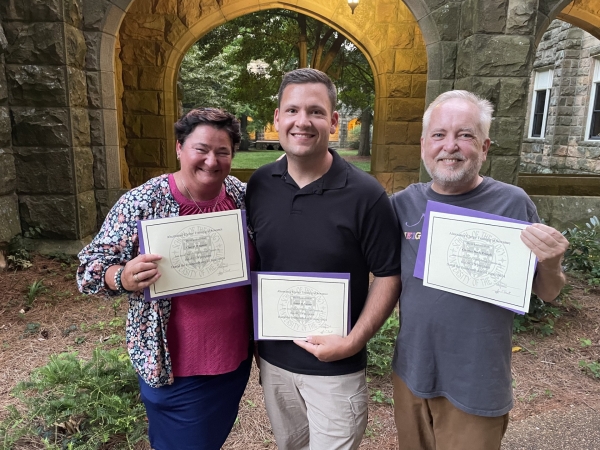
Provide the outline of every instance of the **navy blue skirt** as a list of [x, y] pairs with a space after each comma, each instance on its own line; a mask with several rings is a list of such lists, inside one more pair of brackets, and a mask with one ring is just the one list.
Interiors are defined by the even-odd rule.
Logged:
[[146, 408], [149, 423], [148, 432], [150, 443], [154, 450], [220, 450], [235, 422], [238, 413], [239, 403], [248, 381], [252, 362], [251, 356], [234, 371], [226, 374], [207, 376], [175, 377], [174, 384], [157, 388], [151, 388], [138, 376], [141, 398]]

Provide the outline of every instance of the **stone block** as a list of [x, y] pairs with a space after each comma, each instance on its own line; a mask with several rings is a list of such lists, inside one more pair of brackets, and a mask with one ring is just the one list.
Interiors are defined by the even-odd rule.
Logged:
[[429, 79], [454, 79], [456, 67], [457, 49], [457, 42], [438, 42], [429, 46], [428, 47], [428, 73]]
[[[102, 108], [102, 103], [101, 80], [100, 82], [101, 72], [87, 72], [86, 75], [87, 99], [87, 105], [91, 108]], [[106, 73], [106, 77], [110, 74]]]
[[408, 129], [407, 144], [420, 145], [420, 141], [422, 132], [422, 122], [409, 122]]
[[14, 105], [27, 106], [67, 106], [67, 83], [65, 77], [65, 73], [64, 66], [30, 65], [9, 65], [6, 66], [6, 73], [9, 96], [10, 103]]
[[164, 81], [165, 69], [162, 67], [139, 67], [139, 74], [138, 78], [139, 82], [139, 89], [143, 90], [162, 91], [164, 88]]
[[5, 64], [2, 63], [4, 59], [1, 53], [0, 55], [0, 104], [3, 104], [8, 97], [8, 89], [5, 74]]
[[161, 140], [157, 139], [130, 139], [125, 149], [126, 153], [127, 162], [129, 166], [140, 167], [161, 167], [164, 159], [162, 152]]
[[75, 147], [73, 150], [73, 157], [77, 190], [78, 193], [85, 192], [94, 189], [94, 177], [93, 173], [94, 159], [91, 149], [87, 147]]
[[72, 145], [75, 147], [88, 147], [90, 144], [90, 126], [88, 112], [86, 108], [70, 108], [72, 129]]
[[0, 107], [0, 148], [10, 147], [11, 143], [11, 125], [9, 113], [7, 107]]
[[457, 56], [457, 78], [462, 78], [470, 76], [526, 77], [530, 75], [531, 59], [533, 47], [531, 38], [517, 35], [473, 35], [459, 44]]
[[91, 148], [93, 157], [93, 169], [94, 185], [95, 189], [108, 189], [107, 177], [106, 150], [104, 146], [94, 146]]
[[121, 42], [122, 46], [120, 56], [123, 64], [143, 66], [162, 66], [166, 64], [168, 54], [171, 50], [171, 45], [163, 41], [139, 40], [129, 39]]
[[0, 196], [0, 217], [3, 217], [0, 221], [0, 242], [8, 242], [15, 236], [21, 233], [21, 228], [18, 205], [18, 199], [15, 194]]
[[424, 98], [426, 94], [427, 79], [427, 75], [423, 75], [415, 74], [417, 75], [412, 75], [411, 80], [411, 89], [410, 96], [414, 98]]
[[397, 172], [393, 173], [393, 192], [397, 192], [404, 189], [410, 185], [419, 181], [419, 172], [404, 172]]
[[138, 73], [140, 68], [136, 66], [124, 65], [122, 67], [122, 79], [124, 88], [132, 90], [137, 90], [138, 86]]
[[388, 48], [401, 49], [406, 49], [413, 48], [414, 44], [415, 36], [415, 26], [411, 24], [412, 25], [400, 26], [394, 26], [389, 29], [388, 36]]
[[381, 0], [376, 3], [375, 8], [375, 21], [381, 23], [396, 23], [398, 14], [398, 2], [392, 1]]
[[78, 237], [80, 238], [94, 234], [97, 230], [97, 212], [95, 196], [93, 190], [92, 190], [78, 194], [77, 198], [77, 202], [79, 217], [79, 224]]
[[464, 40], [466, 38], [474, 34], [474, 15], [476, 4], [476, 0], [465, 0], [462, 4], [461, 11], [461, 15], [459, 24], [459, 38]]
[[160, 108], [159, 104], [160, 94], [156, 92], [148, 91], [125, 91], [123, 99], [124, 113], [132, 113], [151, 114], [158, 115], [160, 112]]
[[67, 66], [67, 78], [69, 89], [69, 105], [76, 107], [88, 107], [88, 97], [86, 75], [84, 71], [74, 67]]
[[424, 104], [424, 99], [415, 99], [410, 98], [406, 99], [388, 99], [387, 103], [386, 120], [391, 121], [417, 121], [421, 120], [424, 110], [425, 102]]
[[142, 138], [155, 138], [166, 139], [166, 125], [164, 116], [154, 116], [144, 115], [140, 116], [141, 120], [141, 134]]
[[[384, 144], [400, 145], [407, 144], [408, 136], [408, 128], [409, 122], [385, 122], [385, 127]], [[388, 147], [385, 147], [387, 152]]]
[[163, 40], [165, 36], [165, 17], [157, 14], [127, 14], [123, 21], [120, 29], [121, 39], [123, 40], [130, 39], [153, 40]]
[[475, 0], [476, 8], [473, 12], [474, 18], [473, 29], [474, 33], [504, 33], [506, 24], [506, 0]]
[[79, 237], [77, 231], [77, 221], [76, 216], [77, 212], [76, 197], [73, 195], [40, 195], [30, 196], [24, 195], [19, 197], [19, 208], [22, 226], [24, 230], [30, 227], [39, 227], [42, 231], [42, 236], [49, 238], [66, 239], [76, 239]]
[[497, 117], [493, 122], [490, 132], [490, 136], [492, 140], [492, 144], [489, 151], [490, 155], [517, 156], [520, 154], [522, 137], [524, 133], [524, 119], [521, 115], [514, 117]]
[[437, 9], [432, 11], [431, 16], [433, 20], [437, 25], [440, 40], [445, 41], [456, 41], [458, 38], [459, 27], [456, 25], [460, 23], [461, 7], [461, 2], [447, 2]]
[[69, 118], [66, 108], [39, 108], [13, 107], [11, 109], [13, 116], [13, 145], [18, 146], [31, 146], [66, 147], [70, 146], [69, 131]]
[[63, 0], [63, 14], [65, 22], [70, 25], [81, 29], [83, 22], [83, 0]]
[[15, 192], [16, 186], [16, 172], [13, 154], [4, 153], [0, 149], [0, 195], [11, 194]]
[[418, 172], [420, 165], [420, 146], [414, 145], [398, 145], [394, 146], [387, 146], [386, 151], [388, 154], [388, 171], [395, 172], [401, 171], [402, 172]]
[[15, 165], [17, 177], [17, 190], [19, 194], [75, 194], [75, 183], [73, 177], [73, 169], [70, 149], [34, 147], [15, 147]]
[[0, 16], [6, 20], [37, 22], [57, 22], [63, 20], [63, 12], [61, 0], [5, 0], [0, 3]]
[[392, 194], [393, 192], [393, 173], [385, 172], [377, 172], [372, 175], [377, 179], [377, 180], [383, 187], [388, 195]]
[[[85, 58], [85, 68], [90, 71], [98, 71], [101, 69], [100, 64], [100, 57], [101, 47], [102, 33], [100, 32], [84, 31], [84, 37], [87, 51]], [[85, 1], [84, 5], [92, 2]]]
[[404, 49], [396, 50], [394, 73], [427, 73], [427, 56], [424, 49], [416, 48], [411, 49]]
[[6, 52], [8, 48], [8, 42], [5, 35], [3, 27], [2, 27], [0, 23], [0, 54], [2, 54]]
[[411, 75], [407, 74], [388, 74], [387, 77], [388, 95], [391, 97], [411, 97], [411, 83], [412, 79]]
[[141, 116], [134, 114], [124, 114], [124, 126], [127, 138], [142, 138], [141, 125]]
[[595, 216], [600, 216], [600, 197], [596, 196], [565, 196], [543, 195], [531, 195], [530, 197], [536, 206], [540, 217], [544, 218], [547, 224], [559, 230], [580, 226], [584, 223], [588, 222], [590, 217]]
[[511, 184], [516, 184], [519, 166], [519, 156], [492, 156], [487, 159], [491, 159], [490, 176], [496, 180]]
[[57, 65], [64, 64], [66, 60], [65, 55], [65, 44], [63, 34], [64, 23], [41, 23], [37, 22], [33, 23], [9, 22], [4, 25], [7, 39], [9, 44], [5, 62], [15, 64], [49, 64]]
[[395, 62], [395, 56], [396, 50], [389, 49], [380, 53], [374, 57], [374, 61], [376, 66], [380, 68], [380, 73], [385, 74], [394, 72]]
[[90, 125], [90, 142], [92, 146], [101, 146], [105, 144], [104, 137], [104, 130], [103, 115], [101, 110], [93, 110], [89, 109], [88, 112], [88, 118]]
[[188, 28], [190, 28], [199, 21], [203, 14], [204, 13], [202, 8], [203, 4], [202, 0], [177, 0], [177, 14], [182, 23]]
[[500, 94], [501, 82], [501, 78], [491, 77], [488, 78], [472, 77], [470, 81], [471, 81], [471, 85], [469, 90], [490, 101], [495, 105], [497, 105]]
[[180, 20], [177, 16], [165, 16], [165, 33], [164, 37], [167, 43], [174, 46], [178, 43], [180, 39], [188, 30], [185, 26]]
[[520, 77], [516, 78], [503, 78], [501, 82], [500, 93], [496, 110], [496, 116], [524, 116], [527, 109], [528, 91], [528, 85], [529, 81], [527, 77]]
[[87, 48], [84, 35], [82, 31], [70, 25], [65, 25], [66, 51], [66, 60], [68, 65], [83, 69], [85, 65]]
[[86, 30], [90, 30], [101, 31], [104, 18], [107, 10], [110, 5], [109, 1], [91, 1], [87, 0], [83, 2], [83, 17], [84, 25]]

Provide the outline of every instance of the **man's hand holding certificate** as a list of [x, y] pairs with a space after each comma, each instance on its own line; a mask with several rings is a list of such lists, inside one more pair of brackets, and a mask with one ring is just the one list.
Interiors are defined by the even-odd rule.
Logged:
[[[505, 220], [495, 220], [476, 214], [470, 215], [454, 214], [429, 209], [427, 232], [420, 244], [426, 248], [420, 254], [424, 253], [423, 270], [423, 285], [484, 301], [521, 313], [526, 313], [529, 308], [529, 303], [536, 262], [536, 257], [520, 238], [521, 232], [528, 224]], [[452, 207], [446, 205], [444, 209], [452, 211]]]

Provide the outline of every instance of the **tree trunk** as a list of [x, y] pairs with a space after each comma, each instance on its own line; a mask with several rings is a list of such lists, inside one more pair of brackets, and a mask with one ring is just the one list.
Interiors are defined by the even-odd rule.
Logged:
[[240, 118], [241, 137], [241, 141], [239, 145], [239, 151], [248, 151], [250, 144], [249, 136], [247, 131], [248, 119], [248, 115], [241, 115]]
[[300, 30], [299, 43], [298, 41], [299, 59], [299, 68], [303, 68], [307, 67], [308, 62], [307, 51], [307, 37], [306, 20], [306, 16], [298, 13], [298, 22]]
[[370, 130], [372, 118], [371, 114], [372, 110], [370, 106], [363, 109], [361, 116], [361, 130], [359, 143], [358, 156], [371, 156], [370, 147]]

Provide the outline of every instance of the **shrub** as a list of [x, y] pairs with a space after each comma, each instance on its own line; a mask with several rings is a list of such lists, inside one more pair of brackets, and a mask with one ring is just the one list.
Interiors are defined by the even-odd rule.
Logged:
[[600, 220], [594, 215], [584, 227], [568, 229], [563, 233], [571, 245], [565, 254], [564, 263], [566, 270], [580, 273], [587, 279], [589, 284], [595, 286], [600, 285]]
[[41, 438], [49, 449], [97, 450], [110, 443], [110, 448], [131, 448], [146, 436], [145, 409], [140, 400], [137, 377], [123, 349], [103, 350], [97, 347], [89, 361], [78, 358], [77, 353], [65, 353], [50, 357], [49, 363], [33, 372], [29, 381], [19, 383], [12, 393], [26, 405], [26, 413], [19, 413], [15, 407], [9, 407], [9, 417], [0, 423], [0, 440], [8, 450], [21, 438]]
[[367, 364], [367, 370], [371, 375], [382, 376], [390, 374], [392, 370], [391, 364], [399, 328], [399, 315], [396, 308], [393, 313], [387, 320], [382, 327], [368, 343], [367, 348], [368, 359]]

